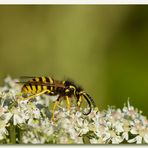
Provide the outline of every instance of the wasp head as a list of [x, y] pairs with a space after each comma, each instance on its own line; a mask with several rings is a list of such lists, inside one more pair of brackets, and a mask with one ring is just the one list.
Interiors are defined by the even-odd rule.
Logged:
[[69, 96], [75, 95], [76, 93], [76, 86], [73, 82], [69, 81], [65, 81], [64, 83], [65, 87], [65, 94]]

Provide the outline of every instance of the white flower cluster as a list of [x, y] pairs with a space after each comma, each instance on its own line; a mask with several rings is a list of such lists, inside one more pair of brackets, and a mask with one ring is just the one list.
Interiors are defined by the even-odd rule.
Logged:
[[132, 143], [143, 144], [148, 144], [148, 119], [144, 116], [136, 109], [127, 102], [127, 106], [124, 106], [122, 110], [120, 109], [115, 109], [114, 107], [110, 107], [106, 110], [101, 111], [97, 111], [93, 110], [89, 115], [83, 115], [82, 112], [77, 110], [76, 107], [72, 107], [70, 113], [66, 108], [58, 108], [55, 112], [55, 119], [53, 122], [51, 119], [52, 114], [50, 109], [48, 105], [49, 103], [50, 96], [42, 96], [37, 98], [30, 101], [24, 101], [17, 103], [18, 95], [20, 91], [20, 86], [14, 82], [17, 81], [10, 78], [12, 77], [7, 77], [5, 80], [5, 86], [0, 88], [0, 143], [9, 144], [9, 143], [14, 144], [14, 143], [23, 144], [87, 144], [124, 144]]

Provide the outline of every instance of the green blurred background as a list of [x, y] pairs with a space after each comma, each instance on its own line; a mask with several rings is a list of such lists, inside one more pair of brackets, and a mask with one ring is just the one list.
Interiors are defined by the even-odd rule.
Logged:
[[147, 109], [148, 105], [148, 33], [148, 6], [130, 6], [123, 6], [83, 5], [60, 5], [22, 6], [18, 5], [8, 6], [1, 5], [0, 8], [0, 84], [3, 85], [3, 80], [8, 74], [15, 78], [22, 76], [52, 76], [57, 79], [63, 79], [70, 78], [74, 80], [79, 84], [93, 97], [100, 109], [106, 109], [108, 105], [115, 105], [118, 107], [122, 107], [129, 97], [131, 104], [143, 111], [143, 114], [148, 115]]

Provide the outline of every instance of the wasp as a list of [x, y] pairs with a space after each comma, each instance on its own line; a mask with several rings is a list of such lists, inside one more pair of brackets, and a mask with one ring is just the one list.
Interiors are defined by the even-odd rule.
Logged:
[[82, 99], [85, 99], [89, 107], [89, 109], [87, 113], [85, 111], [85, 113], [83, 112], [84, 115], [88, 115], [91, 112], [92, 108], [92, 104], [95, 109], [96, 105], [94, 101], [81, 87], [77, 86], [74, 82], [70, 80], [62, 81], [56, 80], [50, 77], [42, 76], [44, 77], [26, 77], [25, 75], [25, 78], [29, 78], [29, 80], [24, 82], [17, 82], [19, 83], [23, 83], [23, 85], [21, 89], [21, 93], [25, 93], [30, 94], [25, 100], [29, 99], [34, 98], [43, 94], [45, 94], [51, 96], [58, 96], [55, 102], [54, 103], [52, 113], [52, 119], [54, 119], [54, 112], [56, 108], [64, 97], [67, 103], [67, 109], [70, 110], [71, 105], [69, 99], [73, 97], [74, 98], [76, 99], [76, 102], [79, 109], [82, 103]]

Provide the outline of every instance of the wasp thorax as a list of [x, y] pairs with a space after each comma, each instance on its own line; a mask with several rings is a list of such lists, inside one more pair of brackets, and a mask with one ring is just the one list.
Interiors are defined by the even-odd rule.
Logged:
[[74, 95], [75, 93], [75, 89], [76, 91], [75, 87], [70, 87], [70, 86], [66, 88], [65, 91], [65, 95], [70, 96]]

